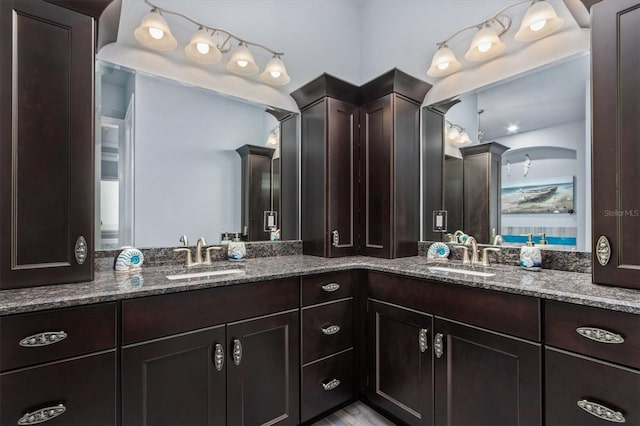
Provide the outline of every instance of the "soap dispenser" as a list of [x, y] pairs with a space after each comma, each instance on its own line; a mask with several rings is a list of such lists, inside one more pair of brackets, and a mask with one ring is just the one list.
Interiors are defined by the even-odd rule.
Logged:
[[228, 243], [228, 260], [243, 260], [246, 256], [246, 248], [244, 243], [240, 237], [240, 233], [235, 233], [232, 241]]
[[520, 252], [520, 266], [526, 269], [533, 271], [538, 271], [542, 268], [542, 263], [541, 252], [539, 248], [535, 246], [532, 234], [527, 234], [528, 240], [525, 246], [522, 246]]

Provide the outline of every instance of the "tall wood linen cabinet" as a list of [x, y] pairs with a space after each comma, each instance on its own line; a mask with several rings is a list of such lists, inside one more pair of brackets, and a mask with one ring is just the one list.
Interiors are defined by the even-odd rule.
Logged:
[[302, 130], [302, 224], [303, 253], [307, 254], [330, 257], [364, 254], [377, 257], [392, 258], [417, 255], [417, 243], [420, 237], [419, 179], [420, 175], [419, 154], [420, 104], [431, 86], [398, 70], [394, 69], [359, 88], [326, 73], [292, 93], [301, 110]]

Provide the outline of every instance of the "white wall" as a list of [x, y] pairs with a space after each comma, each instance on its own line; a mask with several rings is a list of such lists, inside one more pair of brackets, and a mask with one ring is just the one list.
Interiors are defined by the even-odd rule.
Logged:
[[187, 234], [192, 245], [202, 235], [211, 243], [219, 242], [220, 232], [231, 231], [239, 232], [241, 219], [240, 204], [241, 184], [240, 157], [234, 150], [245, 144], [264, 145], [265, 112], [261, 107], [228, 99], [204, 90], [189, 88], [157, 78], [152, 78], [136, 74], [135, 169], [135, 229], [134, 244], [139, 247], [177, 246], [180, 235]]
[[[575, 176], [574, 193], [574, 204], [575, 214], [517, 214], [501, 215], [501, 228], [518, 227], [577, 228], [577, 250], [582, 251], [589, 250], [589, 242], [585, 240], [585, 235], [590, 232], [587, 228], [587, 221], [591, 210], [588, 196], [587, 171], [585, 156], [587, 147], [584, 121], [574, 122], [496, 139], [495, 141], [511, 148], [502, 155], [502, 186], [511, 186], [516, 183], [539, 179], [566, 176]], [[526, 177], [523, 176], [523, 165], [526, 153], [532, 159], [531, 167]], [[511, 177], [507, 172], [507, 160], [511, 161]]]

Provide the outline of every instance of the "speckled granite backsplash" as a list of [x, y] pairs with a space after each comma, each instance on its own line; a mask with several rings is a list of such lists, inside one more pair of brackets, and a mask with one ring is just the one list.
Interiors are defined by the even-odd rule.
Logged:
[[[542, 265], [544, 269], [549, 269], [572, 272], [577, 272], [590, 274], [592, 270], [591, 262], [592, 258], [591, 253], [587, 252], [547, 250], [543, 246], [539, 246], [542, 250]], [[490, 262], [492, 263], [515, 266], [519, 266], [520, 247], [503, 246], [499, 246], [501, 251], [497, 253], [491, 253]], [[418, 247], [418, 256], [426, 256], [429, 246], [434, 242], [430, 241], [420, 241]], [[459, 244], [446, 243], [451, 247], [450, 259], [462, 260], [463, 250], [458, 250], [452, 247]]]
[[[257, 258], [277, 256], [289, 256], [302, 254], [302, 241], [296, 240], [290, 241], [278, 241], [274, 242], [270, 241], [246, 242], [246, 258]], [[140, 248], [144, 256], [144, 266], [178, 266], [185, 264], [185, 253], [177, 253], [173, 251], [175, 247], [169, 247], [165, 248]], [[114, 265], [114, 260], [121, 250], [108, 250], [95, 252], [95, 271], [101, 271], [112, 270]], [[212, 261], [218, 261], [227, 260], [227, 251], [224, 249], [211, 252]], [[192, 254], [195, 258], [195, 247], [191, 246]]]

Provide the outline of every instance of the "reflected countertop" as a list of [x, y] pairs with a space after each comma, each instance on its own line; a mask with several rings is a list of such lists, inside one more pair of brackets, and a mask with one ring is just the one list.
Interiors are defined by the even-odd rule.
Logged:
[[640, 314], [640, 291], [592, 284], [590, 274], [552, 270], [533, 272], [515, 266], [493, 265], [487, 268], [477, 267], [478, 270], [495, 273], [492, 277], [479, 277], [466, 274], [430, 271], [429, 266], [463, 267], [458, 261], [437, 262], [422, 256], [396, 259], [382, 259], [360, 256], [331, 259], [311, 256], [298, 255], [247, 259], [241, 262], [222, 261], [216, 262], [208, 269], [243, 269], [245, 273], [170, 281], [166, 275], [206, 271], [207, 267], [190, 268], [162, 266], [143, 268], [141, 272], [132, 274], [117, 274], [112, 271], [96, 271], [94, 281], [20, 289], [0, 291], [0, 315], [11, 314], [118, 300], [169, 293], [231, 285], [282, 278], [353, 269], [392, 273], [409, 277], [429, 279], [452, 284], [493, 290], [602, 308], [631, 313]]

